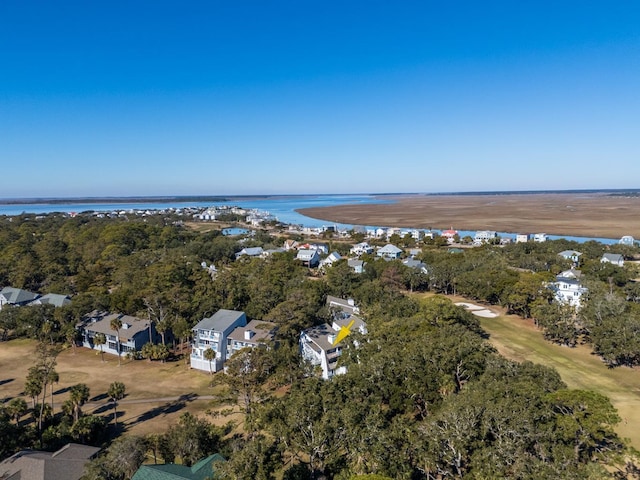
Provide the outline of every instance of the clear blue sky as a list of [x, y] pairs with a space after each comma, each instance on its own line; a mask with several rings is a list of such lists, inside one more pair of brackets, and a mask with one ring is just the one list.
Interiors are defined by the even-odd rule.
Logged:
[[129, 1], [125, 2], [1, 0], [0, 15], [0, 197], [134, 195], [414, 192], [614, 188], [640, 188], [640, 3], [636, 1], [339, 1]]

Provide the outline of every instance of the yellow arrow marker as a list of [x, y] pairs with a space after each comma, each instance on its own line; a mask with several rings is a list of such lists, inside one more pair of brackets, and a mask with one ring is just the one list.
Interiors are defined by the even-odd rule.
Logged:
[[351, 321], [347, 327], [342, 326], [332, 345], [334, 346], [336, 345], [350, 334], [350, 330], [353, 325], [355, 322], [355, 320], [351, 320]]

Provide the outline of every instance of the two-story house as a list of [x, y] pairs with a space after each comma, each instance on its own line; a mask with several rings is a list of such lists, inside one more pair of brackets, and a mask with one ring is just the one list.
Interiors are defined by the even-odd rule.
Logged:
[[318, 266], [320, 259], [319, 255], [318, 250], [314, 249], [300, 249], [297, 253], [296, 259], [302, 262], [306, 266], [312, 268]]
[[[243, 327], [247, 325], [247, 320], [244, 312], [222, 309], [216, 312], [213, 316], [202, 319], [193, 329], [193, 341], [190, 362], [192, 368], [209, 372], [216, 372], [222, 369], [224, 362], [227, 357], [227, 342], [229, 334], [238, 327]], [[209, 362], [205, 356], [205, 352], [210, 348], [215, 354], [215, 358]]]
[[342, 353], [342, 342], [336, 343], [340, 331], [344, 328], [349, 328], [351, 332], [357, 332], [367, 335], [366, 323], [355, 314], [360, 312], [352, 299], [342, 299], [332, 296], [327, 296], [327, 304], [333, 311], [333, 318], [331, 326], [327, 323], [304, 330], [301, 334], [299, 342], [302, 357], [312, 365], [320, 368], [322, 378], [327, 379], [346, 372], [346, 368], [342, 366], [338, 367], [338, 359]]
[[369, 254], [373, 253], [374, 249], [373, 248], [369, 243], [365, 242], [361, 242], [352, 246], [350, 250], [350, 253], [358, 256], [364, 254]]
[[273, 340], [277, 327], [275, 323], [256, 320], [252, 320], [244, 326], [241, 326], [234, 329], [228, 336], [227, 340], [226, 359], [228, 360], [233, 354], [242, 349], [248, 347], [253, 348], [261, 345], [265, 345], [269, 342]]
[[547, 286], [553, 291], [555, 300], [561, 304], [573, 306], [578, 310], [581, 306], [581, 297], [588, 292], [587, 288], [582, 286], [580, 279], [580, 272], [572, 269], [561, 273], [556, 276], [556, 280]]
[[[94, 311], [84, 317], [77, 327], [81, 335], [82, 346], [111, 354], [118, 355], [139, 351], [147, 343], [157, 343], [157, 334], [153, 324], [148, 320], [126, 315], [99, 311]], [[95, 341], [95, 335], [102, 332], [107, 342], [103, 345], [97, 345]], [[118, 331], [112, 328], [111, 323], [115, 318], [119, 320], [122, 326]]]
[[402, 249], [399, 248], [392, 244], [388, 244], [383, 247], [379, 248], [377, 252], [377, 256], [388, 259], [395, 259], [399, 258], [402, 253]]

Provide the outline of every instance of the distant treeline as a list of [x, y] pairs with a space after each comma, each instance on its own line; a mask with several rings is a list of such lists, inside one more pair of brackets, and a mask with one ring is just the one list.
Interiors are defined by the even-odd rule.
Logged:
[[0, 204], [11, 205], [34, 204], [34, 203], [43, 204], [58, 204], [81, 203], [91, 204], [104, 203], [145, 203], [156, 202], [160, 203], [181, 202], [220, 202], [229, 201], [229, 198], [216, 196], [167, 196], [165, 197], [89, 197], [67, 198], [31, 198], [9, 199], [0, 199]]

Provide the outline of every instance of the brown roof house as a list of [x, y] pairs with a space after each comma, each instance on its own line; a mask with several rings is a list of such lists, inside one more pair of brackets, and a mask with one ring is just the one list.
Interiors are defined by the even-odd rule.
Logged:
[[99, 452], [100, 448], [72, 443], [69, 443], [56, 452], [34, 451], [29, 450], [21, 451], [6, 459], [0, 463], [0, 479], [5, 480], [77, 480], [81, 478], [86, 464], [91, 459]]
[[246, 326], [241, 326], [237, 327], [228, 335], [227, 340], [226, 358], [227, 360], [236, 352], [244, 348], [249, 347], [253, 348], [262, 345], [266, 345], [269, 341], [273, 340], [277, 327], [275, 323], [255, 320], [251, 320]]

